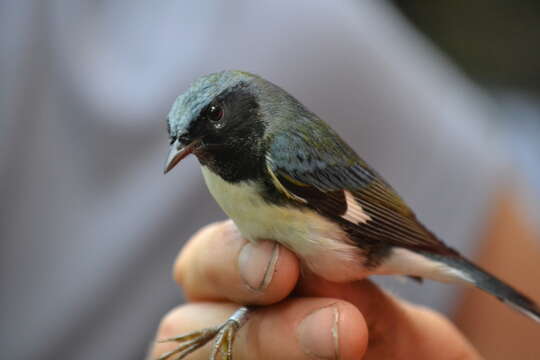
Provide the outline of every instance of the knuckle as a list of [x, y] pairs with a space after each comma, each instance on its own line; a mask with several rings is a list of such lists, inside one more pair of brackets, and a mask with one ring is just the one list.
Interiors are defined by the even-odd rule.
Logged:
[[161, 320], [158, 327], [157, 334], [157, 339], [169, 338], [178, 334], [181, 329], [181, 323], [182, 325], [181, 316], [181, 312], [182, 306], [174, 308], [164, 315]]
[[196, 243], [208, 237], [214, 236], [227, 221], [222, 221], [220, 222], [215, 222], [207, 225], [198, 230], [187, 242], [176, 258], [173, 268], [173, 272], [172, 276], [175, 282], [181, 286], [186, 284], [188, 280], [188, 275], [191, 268], [191, 261], [195, 255]]
[[174, 280], [177, 284], [181, 286], [185, 285], [186, 281], [188, 264], [187, 266], [187, 258], [185, 254], [185, 249], [183, 249], [178, 255], [175, 261], [175, 263], [173, 267], [173, 271], [172, 276]]
[[231, 226], [232, 222], [231, 220], [222, 220], [224, 221], [219, 221], [208, 224], [204, 226], [200, 229], [191, 237], [190, 242], [196, 240], [197, 238], [208, 237], [212, 236], [217, 232], [221, 232], [226, 228]]

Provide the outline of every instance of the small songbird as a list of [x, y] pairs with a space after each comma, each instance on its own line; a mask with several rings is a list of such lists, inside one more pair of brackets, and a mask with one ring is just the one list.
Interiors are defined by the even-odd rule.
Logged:
[[[201, 77], [183, 94], [177, 98], [168, 116], [167, 123], [171, 146], [165, 169], [166, 173], [191, 152], [198, 158], [208, 189], [223, 210], [234, 222], [243, 236], [254, 243], [259, 239], [272, 239], [294, 252], [308, 269], [326, 279], [335, 282], [350, 282], [374, 274], [407, 275], [417, 279], [425, 278], [443, 282], [471, 284], [489, 293], [529, 317], [540, 322], [540, 308], [533, 301], [472, 263], [444, 243], [419, 222], [412, 211], [389, 185], [372, 169], [322, 120], [281, 88], [258, 76], [243, 71], [225, 71]], [[235, 332], [246, 320], [250, 309], [242, 307], [223, 325], [166, 340], [180, 342], [178, 349], [161, 357], [180, 359], [215, 337], [212, 358], [223, 355], [230, 359]]]

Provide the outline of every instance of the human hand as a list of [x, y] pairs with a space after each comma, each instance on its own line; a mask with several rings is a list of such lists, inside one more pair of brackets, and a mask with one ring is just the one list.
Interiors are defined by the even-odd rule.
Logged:
[[[254, 245], [243, 239], [231, 220], [207, 226], [197, 233], [187, 244], [178, 257], [173, 272], [174, 278], [182, 287], [189, 302], [170, 311], [162, 320], [157, 333], [157, 340], [223, 323], [241, 304], [266, 305], [252, 313], [248, 321], [239, 331], [234, 344], [234, 356], [236, 360], [251, 359], [476, 359], [480, 356], [448, 320], [434, 311], [407, 303], [386, 293], [368, 280], [342, 284], [331, 283], [312, 274], [300, 277], [300, 264], [293, 253], [274, 242], [264, 241]], [[176, 347], [174, 343], [155, 344], [151, 355], [152, 359]], [[209, 344], [190, 355], [189, 359], [208, 359], [210, 349]]]

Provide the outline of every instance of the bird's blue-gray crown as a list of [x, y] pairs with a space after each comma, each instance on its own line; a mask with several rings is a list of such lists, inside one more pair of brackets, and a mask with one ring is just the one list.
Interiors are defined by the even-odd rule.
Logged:
[[186, 128], [191, 120], [197, 117], [200, 112], [217, 96], [228, 89], [230, 89], [242, 82], [251, 83], [254, 81], [265, 81], [256, 75], [237, 70], [227, 70], [206, 75], [198, 78], [185, 93], [181, 94], [175, 101], [169, 113], [168, 118], [171, 135], [174, 137], [180, 131]]

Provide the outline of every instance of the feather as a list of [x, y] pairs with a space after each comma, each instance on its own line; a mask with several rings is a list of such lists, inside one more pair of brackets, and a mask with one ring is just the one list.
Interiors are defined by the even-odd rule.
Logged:
[[[438, 239], [416, 219], [415, 215], [394, 190], [327, 126], [321, 122], [315, 125], [301, 124], [307, 121], [321, 121], [313, 118], [305, 118], [298, 124], [274, 135], [270, 142], [266, 156], [267, 169], [277, 190], [292, 200], [300, 203], [341, 224], [355, 243], [361, 247], [374, 247], [393, 246], [445, 255], [458, 255], [455, 251]], [[306, 129], [314, 129], [315, 134], [306, 134]]]

